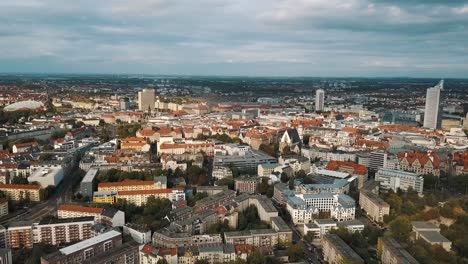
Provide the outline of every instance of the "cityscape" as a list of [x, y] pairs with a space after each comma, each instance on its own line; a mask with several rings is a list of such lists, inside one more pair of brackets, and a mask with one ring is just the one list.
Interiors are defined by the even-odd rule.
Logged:
[[23, 0], [0, 3], [0, 172], [0, 264], [368, 264], [468, 264], [468, 34], [468, 1], [281, 0], [275, 1], [214, 0], [186, 1], [182, 0], [88, 1]]

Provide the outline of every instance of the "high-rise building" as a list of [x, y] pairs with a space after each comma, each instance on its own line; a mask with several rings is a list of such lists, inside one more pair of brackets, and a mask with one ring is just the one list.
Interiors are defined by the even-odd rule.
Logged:
[[427, 89], [425, 109], [424, 118], [424, 128], [437, 129], [441, 128], [442, 120], [442, 98], [443, 100], [442, 94], [444, 81], [442, 80], [435, 86]]
[[142, 91], [138, 92], [138, 106], [140, 111], [144, 111], [153, 110], [155, 107], [155, 90], [153, 89], [143, 89]]
[[129, 109], [130, 107], [130, 101], [128, 97], [125, 97], [120, 99], [120, 110], [124, 110], [124, 111]]
[[323, 111], [324, 109], [325, 93], [323, 89], [318, 89], [317, 91], [316, 89], [315, 104], [315, 110], [318, 111]]

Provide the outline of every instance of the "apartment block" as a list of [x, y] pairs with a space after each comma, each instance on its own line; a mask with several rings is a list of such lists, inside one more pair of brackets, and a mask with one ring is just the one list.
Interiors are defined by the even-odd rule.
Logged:
[[412, 256], [393, 238], [382, 237], [378, 239], [378, 255], [380, 258], [382, 264], [419, 264], [419, 262]]
[[33, 235], [32, 222], [22, 221], [13, 222], [8, 226], [7, 233], [7, 243], [10, 249], [33, 248]]
[[46, 218], [32, 225], [33, 235], [33, 242], [36, 243], [41, 243], [40, 242], [51, 245], [61, 245], [69, 243], [76, 242], [88, 239], [94, 236], [92, 228], [95, 223], [93, 216], [87, 216], [86, 217], [58, 219], [54, 218]]
[[40, 201], [40, 193], [39, 191], [41, 187], [38, 185], [30, 185], [10, 184], [0, 184], [0, 191], [4, 192], [10, 200], [17, 201], [28, 199], [31, 201], [37, 202]]
[[55, 252], [45, 256], [41, 256], [41, 264], [73, 264], [86, 263], [95, 256], [101, 256], [108, 253], [114, 248], [120, 247], [122, 244], [122, 238], [121, 233], [113, 230], [97, 236], [77, 243], [67, 247], [61, 249]]
[[322, 240], [323, 246], [323, 253], [324, 259], [327, 263], [332, 264], [350, 263], [357, 264], [364, 264], [364, 260], [347, 244], [337, 235], [329, 234], [324, 236]]
[[79, 217], [90, 216], [94, 217], [95, 221], [99, 223], [108, 225], [113, 227], [122, 226], [125, 224], [125, 213], [119, 210], [115, 209], [111, 207], [100, 208], [96, 207], [89, 207], [77, 205], [65, 205], [63, 204], [58, 206], [57, 210], [58, 218], [74, 218]]
[[360, 191], [359, 203], [360, 207], [364, 210], [371, 219], [377, 222], [383, 222], [384, 216], [390, 214], [390, 205], [387, 203], [376, 194], [372, 192], [365, 190]]

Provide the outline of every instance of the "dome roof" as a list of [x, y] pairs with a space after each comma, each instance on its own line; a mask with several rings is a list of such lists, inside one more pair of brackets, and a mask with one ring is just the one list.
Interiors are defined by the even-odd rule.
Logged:
[[27, 110], [32, 110], [45, 107], [43, 106], [45, 105], [41, 102], [35, 101], [20, 101], [22, 102], [17, 102], [9, 105], [4, 108], [4, 111], [8, 111]]

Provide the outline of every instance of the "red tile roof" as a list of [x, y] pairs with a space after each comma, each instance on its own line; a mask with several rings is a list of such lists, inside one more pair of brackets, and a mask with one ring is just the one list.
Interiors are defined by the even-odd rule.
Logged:
[[345, 167], [354, 169], [354, 173], [353, 174], [363, 175], [367, 174], [368, 170], [364, 165], [358, 164], [354, 162], [336, 161], [331, 161], [329, 162], [328, 163], [326, 169], [331, 170], [337, 171], [341, 168]]
[[0, 184], [0, 189], [24, 189], [35, 190], [39, 190], [40, 188], [40, 186], [38, 185], [31, 185], [13, 184]]
[[97, 214], [101, 214], [103, 210], [103, 208], [88, 207], [84, 206], [76, 205], [62, 205], [64, 204], [60, 205], [59, 206], [57, 210], [68, 211], [81, 212]]
[[153, 181], [149, 181], [131, 180], [123, 180], [125, 181], [117, 182], [103, 182], [98, 184], [98, 187], [107, 187], [126, 186], [136, 186], [149, 185], [153, 185], [156, 183]]

